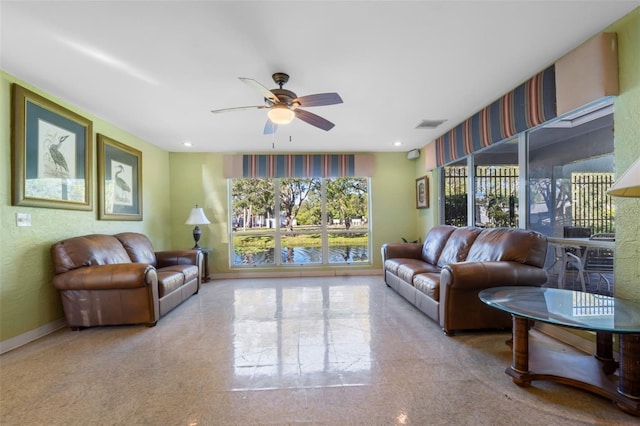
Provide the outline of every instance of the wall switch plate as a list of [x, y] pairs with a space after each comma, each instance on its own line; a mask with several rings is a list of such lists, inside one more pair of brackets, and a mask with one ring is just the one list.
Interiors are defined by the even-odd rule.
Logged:
[[16, 222], [18, 227], [27, 227], [31, 226], [31, 215], [28, 213], [16, 213]]

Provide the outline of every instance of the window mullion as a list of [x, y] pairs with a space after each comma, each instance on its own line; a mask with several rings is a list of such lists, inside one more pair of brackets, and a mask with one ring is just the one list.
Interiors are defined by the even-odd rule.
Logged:
[[281, 231], [282, 227], [281, 220], [280, 203], [281, 205], [280, 192], [280, 179], [274, 179], [274, 213], [275, 217], [274, 244], [274, 262], [275, 266], [282, 266], [282, 261], [281, 238], [282, 236]]
[[321, 229], [322, 249], [322, 264], [325, 265], [329, 263], [328, 237], [327, 222], [327, 197], [326, 193], [327, 179], [321, 179], [321, 224], [320, 231]]

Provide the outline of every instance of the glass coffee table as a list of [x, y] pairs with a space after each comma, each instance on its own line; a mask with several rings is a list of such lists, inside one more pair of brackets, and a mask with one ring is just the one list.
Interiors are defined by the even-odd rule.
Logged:
[[[480, 299], [488, 305], [511, 314], [513, 319], [512, 365], [505, 371], [518, 386], [530, 386], [533, 380], [553, 381], [590, 391], [613, 400], [620, 409], [635, 416], [640, 416], [640, 304], [612, 297], [562, 289], [520, 286], [488, 288], [479, 293]], [[560, 326], [596, 332], [596, 355], [548, 351], [529, 340], [529, 330], [533, 320]], [[613, 353], [613, 334], [618, 335], [619, 350], [617, 362]]]

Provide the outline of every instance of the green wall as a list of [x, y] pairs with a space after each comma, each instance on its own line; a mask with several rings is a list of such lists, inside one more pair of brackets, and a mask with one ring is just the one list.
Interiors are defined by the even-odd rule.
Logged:
[[[615, 168], [618, 177], [640, 156], [640, 53], [640, 9], [639, 7], [606, 30], [617, 32], [618, 44], [620, 95], [615, 99], [614, 108], [615, 131], [614, 136]], [[640, 220], [640, 199], [615, 198], [616, 210], [615, 294], [619, 297], [640, 302]]]
[[[191, 208], [196, 204], [202, 207], [212, 224], [200, 226], [203, 233], [199, 245], [215, 249], [210, 264], [215, 276], [221, 277], [246, 274], [250, 272], [256, 275], [274, 272], [267, 269], [261, 269], [259, 273], [252, 269], [229, 270], [228, 225], [228, 195], [227, 182], [223, 175], [223, 154], [209, 153], [170, 153], [171, 176], [180, 176], [171, 180], [172, 207], [174, 211], [171, 224], [172, 240], [176, 245], [188, 247], [193, 245], [192, 226], [184, 224]], [[372, 236], [372, 266], [355, 268], [351, 267], [350, 272], [355, 269], [379, 272], [381, 268], [380, 246], [385, 242], [394, 241], [401, 241], [401, 237], [410, 238], [417, 238], [415, 197], [413, 161], [406, 159], [406, 153], [379, 153], [373, 154], [375, 158], [375, 171], [371, 181], [371, 216], [373, 225]], [[286, 272], [341, 270], [345, 271], [345, 267], [287, 267]]]
[[[112, 234], [125, 231], [143, 232], [151, 238], [155, 246], [160, 249], [169, 247], [171, 235], [167, 226], [170, 222], [169, 175], [169, 157], [168, 153], [125, 132], [106, 122], [1, 71], [0, 79], [0, 199], [0, 342], [60, 320], [63, 315], [59, 295], [50, 283], [53, 274], [49, 250], [51, 244], [64, 238], [93, 233]], [[11, 135], [10, 130], [11, 86], [14, 82], [92, 120], [94, 133], [93, 188], [94, 211], [79, 211], [11, 206]], [[143, 183], [143, 207], [144, 221], [97, 221], [98, 197], [97, 190], [96, 133], [103, 134], [142, 151]], [[32, 227], [16, 227], [16, 216], [18, 212], [31, 214]]]

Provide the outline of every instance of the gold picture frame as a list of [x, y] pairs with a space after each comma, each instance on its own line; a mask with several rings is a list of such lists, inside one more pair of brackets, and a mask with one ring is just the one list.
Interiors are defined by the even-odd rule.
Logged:
[[104, 135], [98, 133], [97, 137], [98, 145], [98, 164], [99, 196], [100, 203], [98, 219], [106, 220], [141, 221], [143, 217], [142, 208], [143, 204], [142, 189], [142, 152]]
[[429, 195], [428, 180], [427, 176], [423, 176], [423, 177], [416, 179], [416, 208], [420, 209], [429, 208]]
[[93, 133], [92, 124], [90, 120], [59, 105], [15, 83], [12, 86], [12, 205], [49, 208], [80, 210], [93, 210], [92, 197], [92, 139]]

